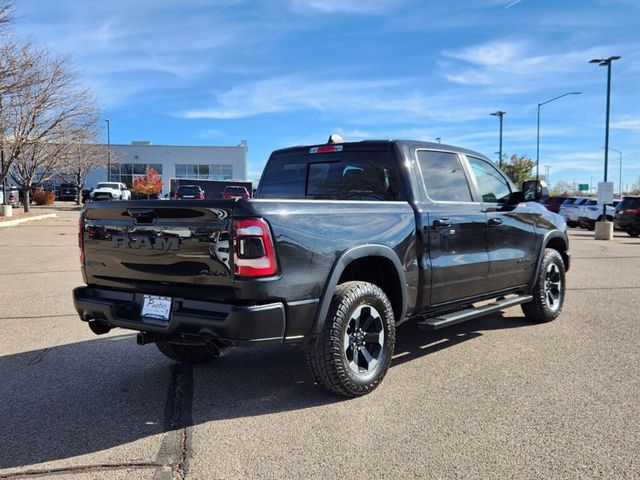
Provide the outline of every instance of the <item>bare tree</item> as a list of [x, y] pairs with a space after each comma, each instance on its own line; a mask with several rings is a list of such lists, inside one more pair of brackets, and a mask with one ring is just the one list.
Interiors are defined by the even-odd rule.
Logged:
[[77, 187], [78, 191], [75, 204], [79, 205], [81, 199], [82, 191], [86, 183], [87, 176], [93, 171], [98, 168], [107, 166], [108, 153], [107, 146], [95, 143], [76, 143], [69, 151], [59, 170], [58, 175], [70, 183], [74, 183]]
[[31, 80], [20, 87], [20, 95], [13, 96], [1, 110], [7, 111], [7, 134], [5, 158], [11, 165], [11, 174], [23, 189], [24, 209], [29, 212], [29, 193], [34, 180], [45, 181], [54, 175], [77, 143], [86, 137], [95, 127], [97, 119], [97, 109], [93, 98], [89, 91], [78, 86], [76, 74], [70, 69], [67, 60], [56, 58], [46, 51], [34, 56], [38, 59], [24, 75]]
[[8, 0], [0, 1], [0, 34], [6, 29], [9, 24], [13, 23], [14, 17], [14, 1]]
[[[20, 102], [20, 98], [27, 89], [38, 82], [37, 73], [37, 65], [41, 63], [45, 51], [34, 49], [29, 45], [19, 45], [13, 43], [0, 46], [0, 185], [7, 177], [17, 153], [22, 146], [22, 142], [16, 142], [14, 137], [16, 116], [15, 115], [15, 106]], [[0, 5], [0, 23], [2, 20], [2, 14]]]

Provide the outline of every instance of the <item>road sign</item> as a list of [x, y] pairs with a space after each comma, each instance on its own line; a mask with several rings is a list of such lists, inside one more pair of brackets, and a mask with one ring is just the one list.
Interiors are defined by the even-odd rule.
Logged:
[[588, 191], [589, 189], [589, 184], [578, 184], [578, 190], [582, 192], [583, 191]]
[[605, 204], [613, 204], [613, 198], [614, 182], [598, 182], [598, 203]]

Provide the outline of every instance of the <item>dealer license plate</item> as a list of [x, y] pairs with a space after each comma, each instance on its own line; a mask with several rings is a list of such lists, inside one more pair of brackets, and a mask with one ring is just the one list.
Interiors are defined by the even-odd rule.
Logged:
[[170, 316], [172, 298], [170, 297], [148, 295], [144, 295], [141, 316], [144, 318], [168, 321]]

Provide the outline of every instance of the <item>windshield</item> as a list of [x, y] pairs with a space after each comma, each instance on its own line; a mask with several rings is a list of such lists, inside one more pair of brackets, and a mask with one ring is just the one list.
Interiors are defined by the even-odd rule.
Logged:
[[98, 183], [96, 188], [114, 189], [118, 189], [120, 188], [119, 184], [115, 183]]
[[201, 192], [200, 187], [196, 186], [182, 186], [178, 188], [178, 193], [182, 195], [200, 195]]

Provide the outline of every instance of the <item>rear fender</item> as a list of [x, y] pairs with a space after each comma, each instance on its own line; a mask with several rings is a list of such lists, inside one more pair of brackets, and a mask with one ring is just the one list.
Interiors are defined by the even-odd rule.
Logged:
[[407, 298], [406, 277], [400, 261], [397, 255], [390, 247], [383, 245], [366, 245], [353, 248], [343, 253], [336, 261], [330, 273], [322, 294], [316, 314], [314, 333], [318, 334], [322, 331], [335, 289], [342, 274], [352, 261], [366, 257], [383, 257], [391, 261], [394, 266], [400, 282], [402, 298], [402, 312], [399, 318], [395, 318], [396, 324], [400, 323], [406, 315], [407, 309]]

